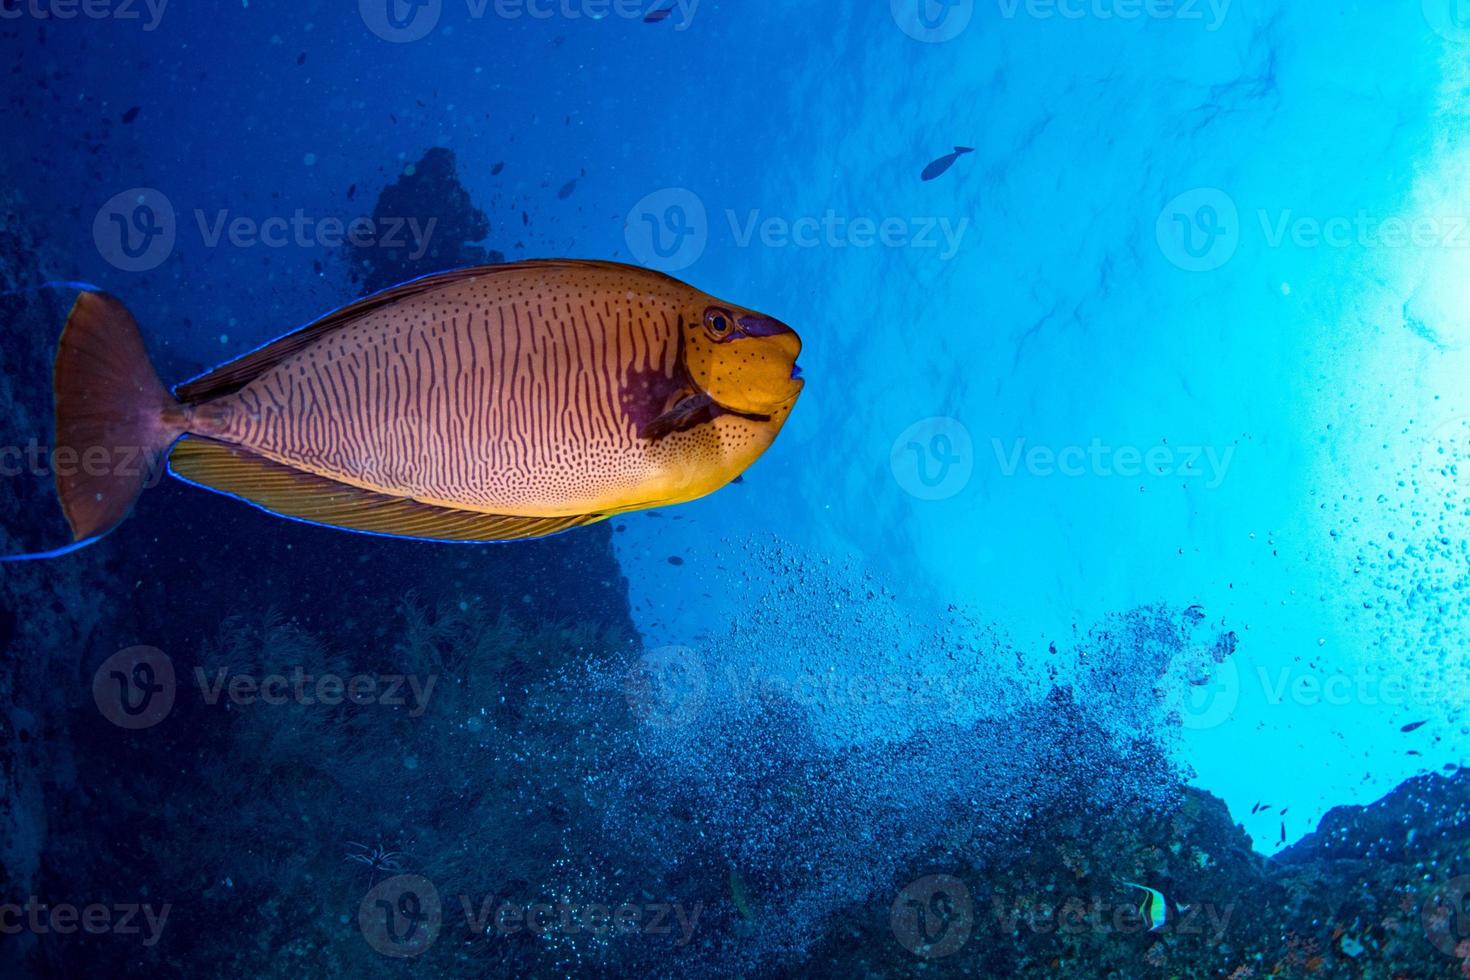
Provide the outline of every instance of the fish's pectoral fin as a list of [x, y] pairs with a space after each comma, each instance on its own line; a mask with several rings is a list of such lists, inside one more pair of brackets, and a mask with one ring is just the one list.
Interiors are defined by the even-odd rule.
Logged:
[[170, 470], [184, 480], [246, 501], [272, 513], [305, 522], [388, 536], [461, 542], [518, 540], [541, 537], [604, 519], [606, 514], [536, 517], [491, 514], [446, 508], [355, 487], [264, 458], [238, 446], [190, 436], [177, 443], [169, 457]]
[[701, 412], [713, 406], [713, 399], [707, 393], [687, 393], [662, 414], [644, 426], [640, 433], [641, 438], [655, 441], [684, 427]]

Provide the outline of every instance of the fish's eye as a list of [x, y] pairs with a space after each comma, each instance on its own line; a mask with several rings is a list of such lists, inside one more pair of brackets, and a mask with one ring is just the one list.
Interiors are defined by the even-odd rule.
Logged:
[[733, 327], [733, 317], [729, 311], [719, 308], [711, 308], [706, 311], [704, 319], [705, 326], [711, 335], [717, 339], [722, 339], [730, 334]]

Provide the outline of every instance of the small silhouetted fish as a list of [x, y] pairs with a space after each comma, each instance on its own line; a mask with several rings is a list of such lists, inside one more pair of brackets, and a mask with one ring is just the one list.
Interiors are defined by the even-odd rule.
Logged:
[[684, 565], [684, 559], [679, 556], [668, 556], [667, 561], [670, 565], [679, 566]]
[[660, 8], [650, 11], [643, 19], [643, 23], [657, 23], [666, 19], [673, 13], [674, 7], [671, 6], [667, 8]]
[[503, 171], [504, 165], [504, 161], [500, 162], [496, 162], [492, 167], [490, 172], [492, 176], [498, 175]]
[[1411, 756], [1422, 756], [1421, 752], [1417, 750], [1408, 750], [1407, 754]]
[[1284, 821], [1281, 822], [1280, 829], [1280, 838], [1278, 842], [1279, 844], [1285, 842], [1287, 838]]
[[558, 193], [558, 199], [566, 199], [576, 190], [577, 178], [574, 178], [562, 186]]
[[529, 218], [528, 213], [523, 211], [522, 214], [523, 226], [529, 226]]
[[306, 58], [306, 53], [302, 51], [299, 55], [295, 63], [299, 66], [304, 65]]
[[141, 106], [133, 106], [124, 112], [121, 117], [122, 124], [131, 124], [137, 117], [141, 110]]
[[1422, 720], [1403, 725], [1401, 728], [1401, 732], [1406, 733], [1411, 732], [1426, 724], [1426, 721]]
[[348, 200], [352, 200], [354, 197], [357, 189], [355, 183], [350, 185], [347, 192], [347, 196]]
[[973, 152], [971, 147], [956, 146], [952, 152], [934, 160], [925, 167], [921, 174], [921, 180], [926, 181], [932, 180], [946, 172], [962, 154]]

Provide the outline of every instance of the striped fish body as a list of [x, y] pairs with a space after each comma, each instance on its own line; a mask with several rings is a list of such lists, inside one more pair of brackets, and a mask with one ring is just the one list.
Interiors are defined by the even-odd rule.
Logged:
[[724, 303], [668, 276], [620, 264], [561, 260], [478, 267], [431, 276], [372, 295], [177, 388], [171, 395], [155, 375], [134, 318], [117, 298], [93, 290], [80, 293], [63, 329], [53, 373], [57, 446], [100, 464], [57, 474], [56, 491], [76, 542], [56, 555], [101, 537], [127, 516], [153, 470], [136, 462], [167, 454], [172, 474], [286, 517], [373, 534], [474, 542], [538, 537], [596, 521], [615, 513], [690, 500], [729, 483], [772, 443], [804, 387], [795, 364], [802, 342], [788, 326], [753, 310]]
[[537, 517], [610, 513], [693, 499], [728, 483], [769, 447], [791, 406], [762, 419], [725, 411], [656, 439], [642, 434], [685, 390], [680, 322], [717, 301], [671, 278], [623, 267], [567, 265], [456, 278], [368, 313], [324, 335], [231, 393], [194, 410], [189, 431], [236, 445], [275, 462], [354, 487], [443, 507], [488, 513]]
[[[670, 277], [634, 267], [600, 262], [548, 261], [479, 267], [431, 276], [372, 295], [177, 388], [171, 395], [158, 381], [133, 318], [116, 298], [95, 291], [80, 294], [63, 329], [54, 372], [57, 448], [117, 460], [166, 454], [173, 475], [287, 517], [369, 533], [444, 540], [479, 541], [539, 537], [631, 510], [691, 500], [731, 481], [770, 446], [804, 387], [795, 364], [802, 342], [788, 326], [753, 310], [724, 303]], [[147, 483], [147, 470], [121, 463], [57, 475], [57, 492], [77, 543], [93, 540], [124, 519]]]

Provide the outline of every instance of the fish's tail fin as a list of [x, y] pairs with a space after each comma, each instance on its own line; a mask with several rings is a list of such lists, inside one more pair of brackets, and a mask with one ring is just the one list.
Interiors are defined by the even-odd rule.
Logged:
[[158, 478], [165, 451], [183, 431], [184, 410], [159, 381], [147, 353], [136, 321], [120, 301], [103, 292], [85, 291], [78, 296], [63, 329], [54, 368], [56, 446], [53, 455], [56, 492], [76, 542], [93, 540], [112, 529], [128, 515], [141, 492]]

